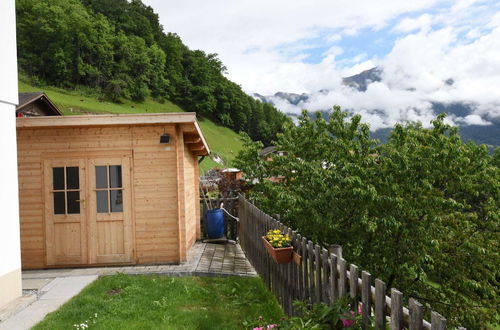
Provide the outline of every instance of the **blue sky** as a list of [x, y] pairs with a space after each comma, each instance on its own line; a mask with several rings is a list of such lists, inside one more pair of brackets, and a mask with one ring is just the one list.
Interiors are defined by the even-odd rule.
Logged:
[[[500, 117], [500, 16], [500, 0], [424, 0], [412, 1], [390, 0], [313, 0], [309, 1], [277, 0], [213, 0], [209, 1], [197, 0], [144, 0], [157, 12], [166, 31], [177, 33], [190, 48], [203, 50], [208, 53], [217, 53], [228, 69], [227, 76], [242, 86], [246, 92], [268, 95], [280, 91], [312, 94], [308, 103], [292, 109], [286, 103], [278, 106], [284, 111], [299, 111], [300, 107], [316, 109], [327, 108], [334, 104], [357, 110], [375, 125], [385, 127], [403, 119], [428, 120], [432, 115], [429, 107], [432, 102], [464, 102], [474, 105], [473, 117], [448, 119], [457, 123], [488, 124], [488, 119]], [[341, 78], [355, 74], [375, 66], [383, 70], [382, 82], [370, 85], [366, 92], [360, 93], [342, 85]], [[385, 116], [376, 116], [376, 109], [385, 109]], [[455, 83], [451, 86], [443, 83], [451, 77]], [[327, 89], [330, 93], [316, 93]]]

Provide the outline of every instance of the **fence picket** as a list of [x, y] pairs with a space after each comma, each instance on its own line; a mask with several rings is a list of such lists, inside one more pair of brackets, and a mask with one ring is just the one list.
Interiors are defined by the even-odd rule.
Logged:
[[318, 303], [322, 302], [322, 290], [321, 271], [321, 259], [320, 254], [321, 248], [320, 246], [316, 244], [314, 253], [315, 257], [315, 302]]
[[356, 265], [352, 264], [350, 265], [349, 286], [349, 293], [352, 303], [353, 307], [354, 305], [354, 310], [357, 310], [358, 302], [358, 268]]
[[327, 304], [330, 300], [329, 295], [330, 291], [329, 286], [329, 273], [330, 271], [328, 257], [328, 252], [329, 251], [324, 248], [322, 250], [322, 268], [323, 272], [322, 277], [322, 295], [323, 299], [322, 302]]
[[330, 298], [330, 302], [333, 303], [338, 299], [338, 278], [337, 261], [337, 257], [334, 253], [330, 253], [330, 291], [331, 289]]
[[445, 318], [443, 317], [438, 313], [434, 311], [431, 314], [431, 330], [445, 330], [447, 326], [447, 323]]
[[304, 287], [303, 292], [303, 299], [304, 301], [308, 301], [310, 297], [309, 292], [310, 292], [309, 281], [308, 265], [309, 261], [309, 257], [307, 245], [307, 239], [304, 237], [302, 237], [301, 245], [302, 247], [303, 258], [302, 262], [303, 276], [303, 283]]
[[402, 304], [403, 298], [403, 294], [397, 290], [393, 288], [391, 290], [391, 330], [401, 330], [403, 327], [403, 308]]
[[311, 302], [312, 303], [316, 302], [315, 291], [315, 285], [314, 280], [315, 282], [314, 273], [315, 268], [314, 261], [314, 252], [313, 245], [312, 241], [308, 241], [308, 247], [309, 267], [309, 294]]
[[362, 316], [363, 324], [365, 328], [369, 328], [368, 327], [370, 323], [371, 309], [371, 274], [365, 271], [362, 271], [362, 293], [361, 297], [362, 301]]
[[423, 305], [419, 303], [419, 302], [412, 298], [410, 299], [409, 300], [409, 314], [410, 318], [409, 325], [409, 330], [422, 330], [423, 328]]
[[385, 304], [386, 298], [385, 294], [386, 288], [386, 284], [382, 281], [376, 278], [375, 283], [375, 303], [374, 301], [375, 309], [375, 321], [376, 329], [385, 329], [386, 325], [385, 308]]
[[346, 263], [345, 259], [340, 258], [338, 261], [339, 265], [339, 287], [338, 292], [339, 298], [344, 298], [346, 295]]

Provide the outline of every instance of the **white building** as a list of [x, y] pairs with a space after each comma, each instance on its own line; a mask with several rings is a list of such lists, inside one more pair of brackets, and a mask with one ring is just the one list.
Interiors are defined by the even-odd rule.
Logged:
[[21, 295], [21, 267], [19, 219], [17, 160], [16, 133], [15, 109], [18, 102], [18, 87], [17, 64], [16, 39], [15, 4], [15, 0], [0, 0], [0, 44], [2, 48], [0, 55], [0, 164], [0, 294], [0, 308]]

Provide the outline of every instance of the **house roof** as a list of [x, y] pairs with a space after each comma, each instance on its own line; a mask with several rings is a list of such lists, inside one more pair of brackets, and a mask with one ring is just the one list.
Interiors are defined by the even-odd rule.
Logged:
[[55, 116], [26, 117], [18, 118], [16, 125], [18, 129], [29, 128], [52, 128], [75, 127], [123, 126], [141, 126], [171, 124], [183, 124], [184, 142], [189, 144], [190, 150], [197, 155], [208, 155], [210, 151], [196, 118], [196, 113], [192, 112], [185, 112], [183, 113], [167, 113], [145, 114], [127, 114], [95, 115]]
[[222, 172], [225, 173], [236, 173], [241, 172], [241, 170], [237, 168], [225, 168], [227, 169], [223, 169]]
[[263, 157], [276, 151], [277, 147], [275, 146], [269, 146], [264, 148], [259, 152], [259, 156], [262, 157]]
[[31, 104], [35, 102], [41, 102], [44, 108], [48, 113], [49, 116], [62, 116], [61, 111], [57, 107], [48, 97], [44, 92], [31, 92], [27, 93], [18, 93], [19, 99], [19, 104], [16, 108], [17, 112], [21, 111], [26, 107]]

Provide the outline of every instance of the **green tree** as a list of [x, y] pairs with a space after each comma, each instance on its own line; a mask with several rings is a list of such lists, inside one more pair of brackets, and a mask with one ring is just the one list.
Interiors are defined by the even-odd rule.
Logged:
[[[283, 156], [273, 156], [273, 161], [265, 162], [258, 157], [258, 149], [262, 146], [247, 140], [236, 166], [242, 168], [249, 178], [259, 180], [252, 193], [259, 206], [269, 213], [281, 215], [283, 221], [306, 236], [326, 246], [333, 244], [343, 244], [345, 258], [387, 282], [388, 287], [397, 287], [409, 297], [413, 297], [447, 317], [451, 325], [460, 324], [469, 328], [485, 328], [497, 318], [498, 299], [499, 239], [498, 231], [500, 208], [500, 170], [485, 147], [461, 141], [457, 129], [444, 124], [444, 116], [440, 116], [432, 122], [432, 128], [426, 129], [419, 123], [397, 124], [385, 146], [370, 138], [369, 127], [361, 122], [361, 116], [355, 115], [350, 118], [336, 106], [327, 122], [318, 114], [313, 121], [306, 112], [299, 119], [298, 125], [288, 125], [275, 141], [278, 150], [286, 152]], [[277, 183], [265, 179], [278, 176], [284, 179]]]

